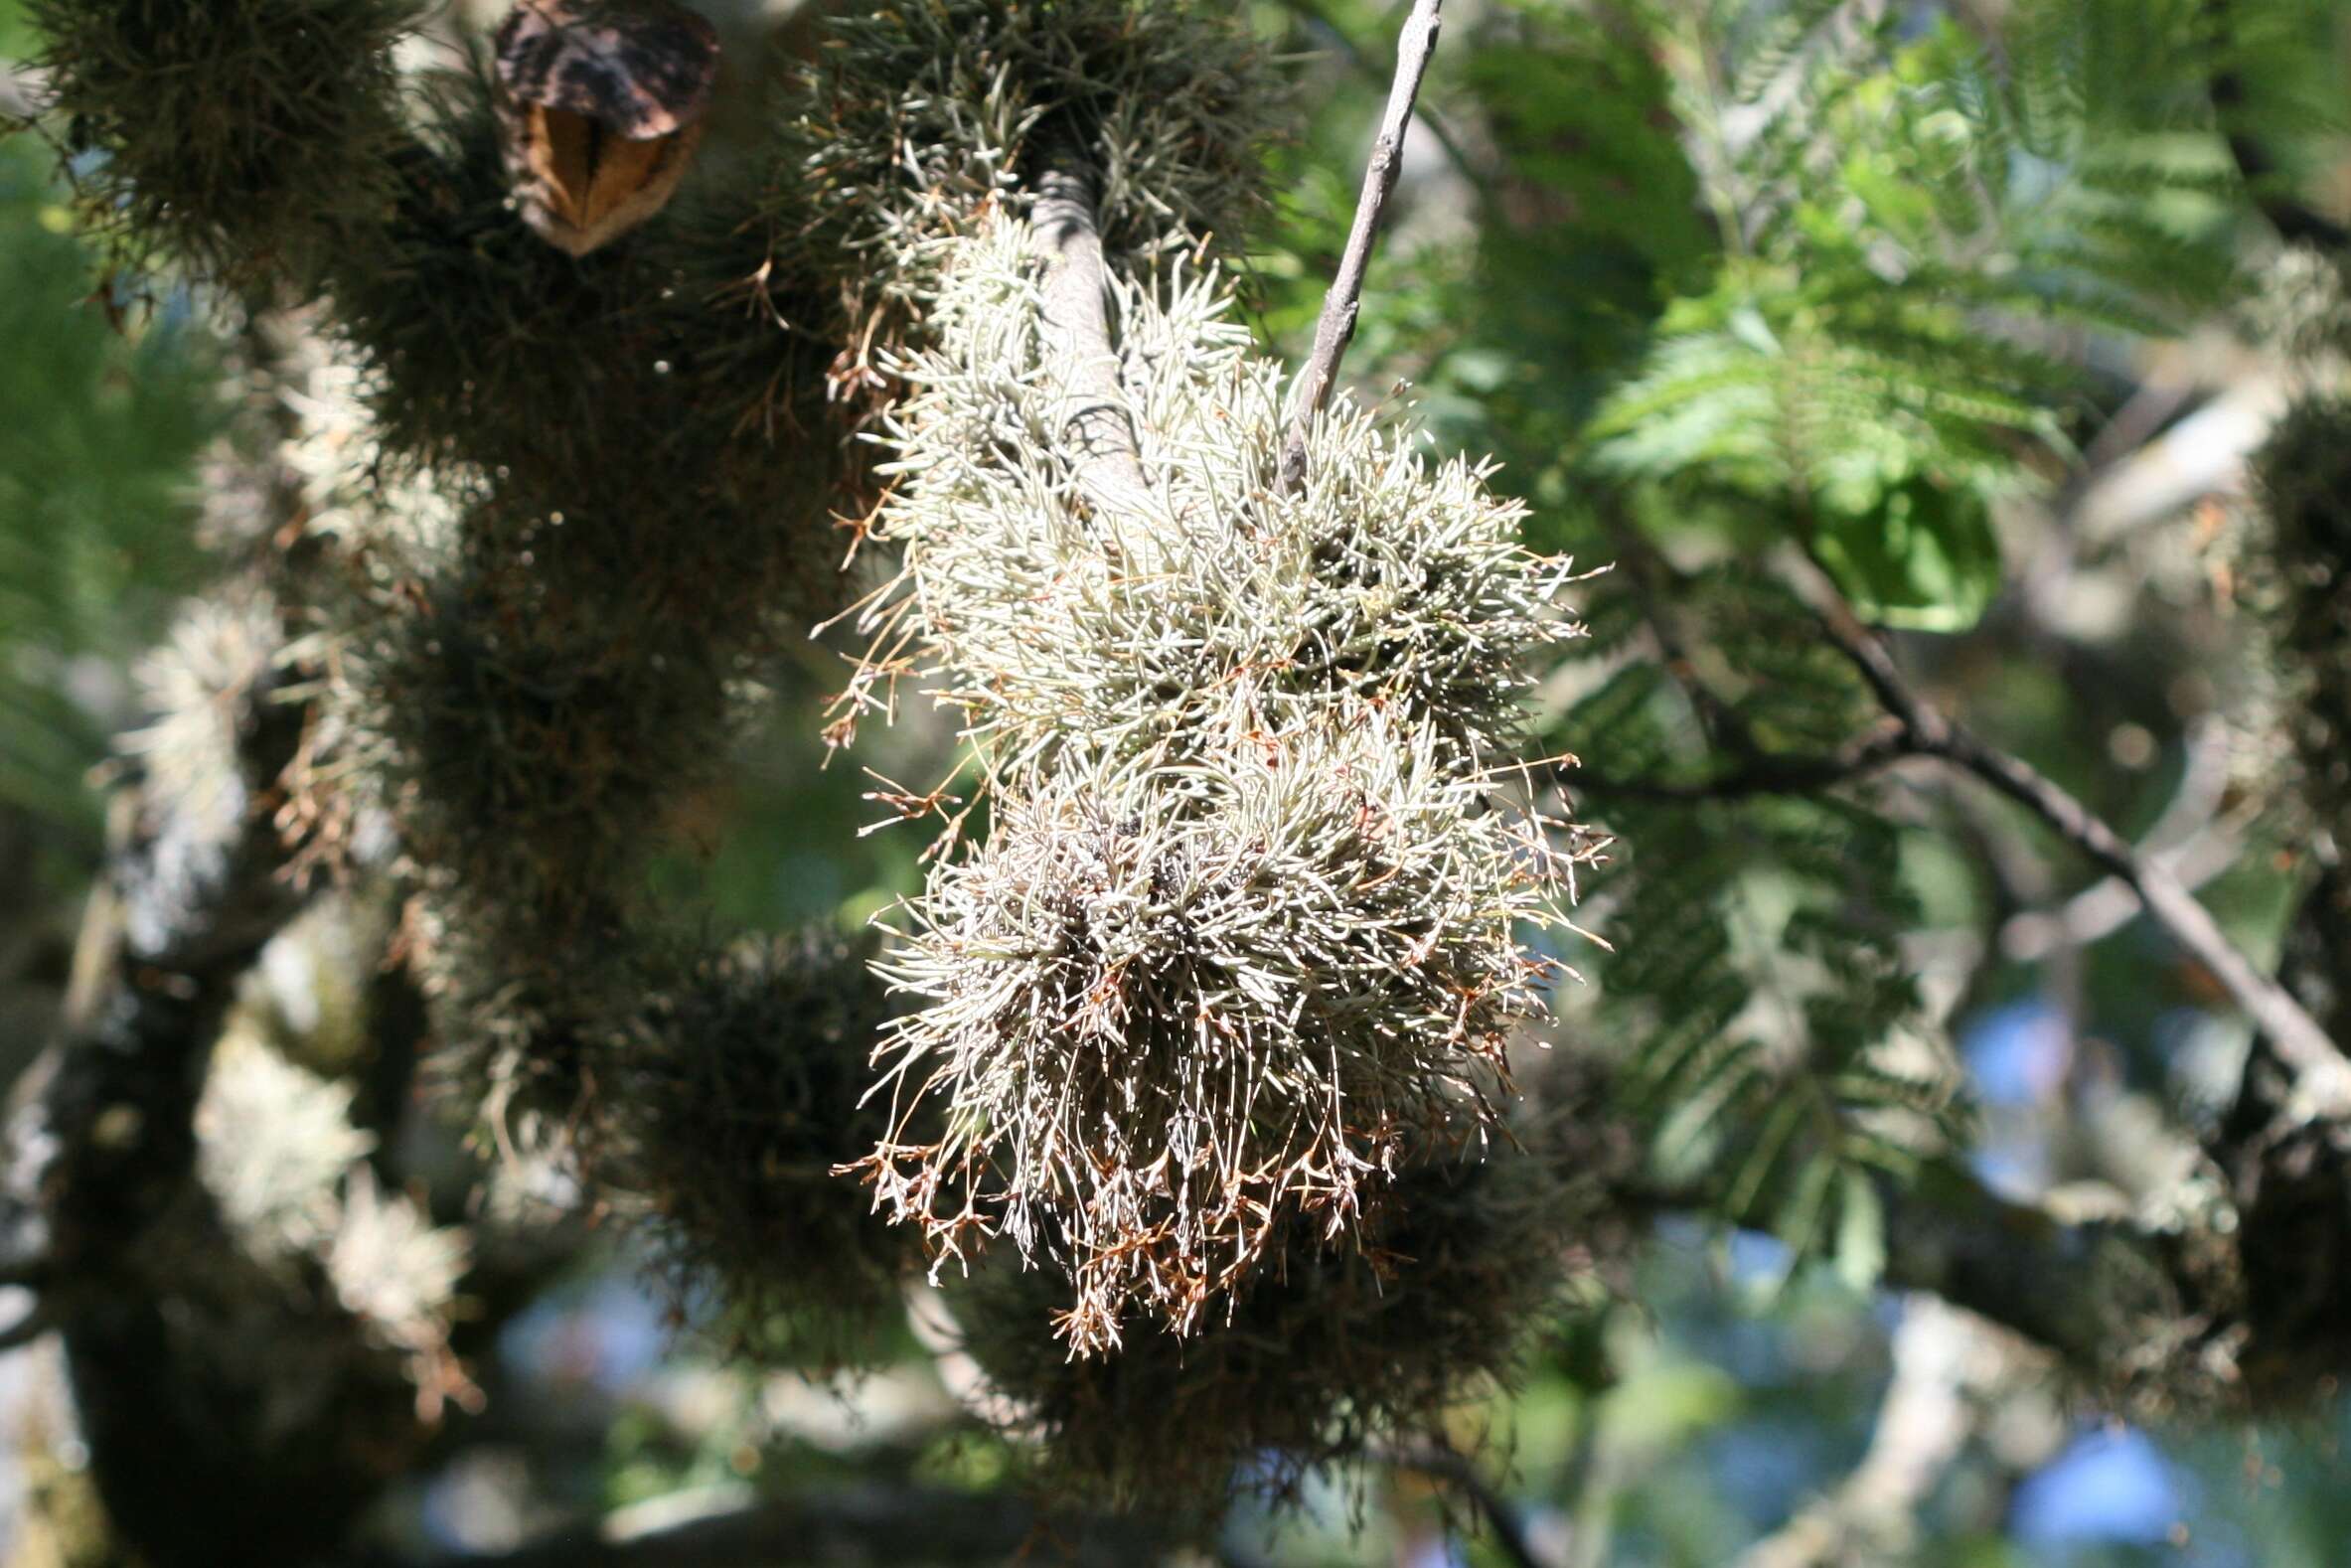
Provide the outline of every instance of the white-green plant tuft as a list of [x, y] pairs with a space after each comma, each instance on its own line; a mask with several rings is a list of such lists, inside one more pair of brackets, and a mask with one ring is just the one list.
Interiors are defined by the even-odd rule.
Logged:
[[1057, 746], [1134, 757], [1168, 744], [1183, 752], [1227, 705], [1236, 680], [1253, 685], [1267, 722], [1287, 726], [1341, 699], [1381, 706], [1431, 728], [1464, 771], [1510, 763], [1524, 752], [1524, 696], [1536, 649], [1579, 630], [1558, 601], [1569, 568], [1530, 553], [1519, 537], [1524, 508], [1486, 489], [1489, 469], [1463, 460], [1428, 463], [1415, 430], [1344, 403], [1317, 425], [1304, 485], [1286, 494], [1275, 479], [1285, 425], [1280, 365], [1255, 352], [1215, 271], [1177, 272], [1166, 289], [1119, 288], [1120, 368], [1140, 461], [1158, 505], [1146, 515], [1114, 515], [1087, 504], [1078, 481], [1085, 454], [1058, 437], [1073, 417], [1072, 397], [1051, 376], [1025, 225], [1003, 221], [960, 247], [931, 321], [937, 345], [904, 368], [916, 387], [893, 424], [892, 498], [875, 520], [878, 537], [904, 549], [903, 592], [868, 619], [890, 647], [902, 615], [928, 656], [914, 668], [961, 707], [1000, 771], [1046, 765]]
[[[1559, 924], [1591, 843], [1541, 816], [1522, 755], [1524, 691], [1535, 655], [1577, 627], [1556, 600], [1567, 568], [1525, 550], [1516, 506], [1488, 494], [1478, 465], [1424, 462], [1411, 431], [1346, 406], [1316, 424], [1304, 485], [1280, 488], [1281, 373], [1251, 349], [1213, 272], [1110, 287], [1118, 407], [1069, 375], [1066, 323], [1048, 322], [1028, 226], [1002, 216], [957, 246], [892, 437], [894, 490], [875, 531], [904, 551], [899, 586], [867, 618], [876, 640], [861, 702], [911, 670], [964, 712], [995, 817], [985, 848], [942, 856], [886, 973], [921, 1002], [883, 1042], [884, 1094], [945, 1130], [923, 1143], [891, 1139], [863, 1164], [889, 1213], [922, 1225], [944, 1260], [998, 1232], [1074, 1284], [1059, 1327], [1074, 1352], [1107, 1352], [1138, 1313], [1183, 1333], [1234, 1303], [1266, 1260], [1299, 1243], [1344, 1249], [1385, 1202], [1401, 1164], [1483, 1140], [1509, 1094], [1503, 1052], [1558, 965], [1527, 938]], [[1129, 428], [1141, 482], [1101, 487], [1084, 429]]]

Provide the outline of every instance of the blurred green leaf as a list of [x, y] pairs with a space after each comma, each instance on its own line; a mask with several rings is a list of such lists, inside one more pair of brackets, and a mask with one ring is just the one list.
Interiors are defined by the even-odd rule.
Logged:
[[1867, 1171], [1848, 1168], [1840, 1173], [1834, 1262], [1838, 1274], [1855, 1292], [1873, 1290], [1882, 1275], [1886, 1260], [1885, 1213], [1874, 1182]]
[[81, 775], [103, 752], [105, 727], [123, 714], [94, 712], [67, 690], [78, 660], [116, 671], [155, 634], [172, 601], [201, 578], [202, 554], [193, 538], [192, 470], [197, 453], [224, 423], [215, 359], [184, 300], [115, 327], [91, 297], [93, 258], [76, 237], [62, 191], [48, 177], [44, 155], [28, 137], [0, 144], [0, 797], [86, 833], [94, 832], [95, 808]]
[[1821, 515], [1811, 540], [1814, 553], [1865, 621], [1897, 628], [1948, 633], [1965, 630], [1979, 619], [1999, 590], [2001, 561], [1986, 503], [1980, 493], [1915, 475], [1886, 489], [1867, 510], [1829, 509]]

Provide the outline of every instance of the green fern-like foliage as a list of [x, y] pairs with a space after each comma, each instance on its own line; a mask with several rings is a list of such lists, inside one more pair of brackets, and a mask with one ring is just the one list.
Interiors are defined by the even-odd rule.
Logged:
[[2095, 396], [2079, 344], [2148, 334], [2229, 298], [2239, 285], [2224, 240], [2237, 178], [2214, 126], [2210, 74], [2231, 57], [2221, 21], [2188, 1], [2021, 0], [1993, 36], [1948, 23], [1913, 37], [1895, 8], [1723, 2], [1649, 17], [1698, 203], [1716, 232], [1712, 256], [1671, 272], [1646, 345], [1583, 429], [1569, 473], [1602, 489], [1612, 553], [1656, 537], [1695, 573], [1638, 553], [1591, 601], [1582, 680], [1558, 729], [1562, 746], [1595, 760], [1593, 803], [1621, 849], [1594, 890], [1614, 953], [1596, 962], [1591, 1036], [1616, 1050], [1619, 1090], [1648, 1131], [1650, 1178], [1868, 1279], [1878, 1268], [1883, 1192], [1965, 1131], [1957, 1067], [1898, 938], [1921, 918], [1901, 869], [1906, 829], [1879, 783], [1798, 761], [1837, 758], [1867, 737], [1878, 707], [1803, 602], [1779, 585], [1775, 552], [1793, 545], [1821, 566], [1864, 619], [1886, 626], [1953, 632], [1974, 623], [2002, 586], [1991, 506], [2005, 492], [2040, 484], [2066, 457], [2072, 410]]
[[[1608, 398], [1589, 430], [1597, 466], [1616, 475], [1762, 505], [1827, 567], [1864, 614], [1881, 624], [1951, 631], [1973, 622], [2000, 584], [1990, 501], [2035, 476], [2035, 455], [2064, 449], [2063, 408], [2087, 391], [2050, 350], [2059, 332], [2149, 332], [2236, 289], [2219, 200], [2235, 182], [2219, 140], [2206, 134], [2211, 39], [2198, 7], [2039, 1], [2017, 6], [1996, 46], [1948, 22], [1914, 43], [1897, 42], [1895, 13], [1864, 26], [1850, 6], [1797, 5], [1758, 21], [1759, 7], [1724, 2], [1680, 32], [1675, 108], [1723, 244], [1707, 285], [1668, 304], [1643, 367]], [[1728, 78], [1705, 63], [1728, 36]]]
[[137, 319], [117, 335], [95, 304], [76, 309], [87, 291], [88, 254], [69, 234], [63, 191], [43, 179], [32, 147], [0, 146], [0, 338], [11, 362], [0, 380], [0, 802], [95, 830], [82, 772], [102, 755], [104, 719], [71, 696], [70, 662], [81, 654], [120, 659], [142, 640], [174, 590], [195, 580], [199, 567], [185, 486], [198, 450], [218, 423], [211, 368], [191, 333], [173, 317]]
[[[1825, 1250], [1857, 1281], [1875, 1275], [1881, 1238], [1880, 1176], [1903, 1176], [1921, 1157], [1948, 1147], [1964, 1122], [1955, 1066], [1898, 944], [1921, 916], [1900, 872], [1902, 832], [1861, 793], [1706, 793], [1724, 769], [1716, 743], [1727, 735], [1765, 755], [1817, 753], [1860, 730], [1866, 696], [1817, 635], [1806, 609], [1782, 590], [1721, 569], [1670, 584], [1675, 612], [1708, 627], [1711, 646], [1700, 671], [1680, 673], [1655, 657], [1624, 658], [1653, 634], [1654, 598], [1622, 582], [1592, 600], [1592, 636], [1577, 657], [1609, 673], [1568, 713], [1564, 729], [1576, 748], [1654, 788], [1600, 794], [1620, 851], [1587, 888], [1615, 950], [1597, 962], [1590, 1038], [1615, 1050], [1618, 1090], [1650, 1134], [1650, 1177], [1671, 1190], [1696, 1194], [1727, 1219], [1774, 1230], [1799, 1251]], [[1709, 706], [1698, 706], [1680, 681], [1711, 678]]]

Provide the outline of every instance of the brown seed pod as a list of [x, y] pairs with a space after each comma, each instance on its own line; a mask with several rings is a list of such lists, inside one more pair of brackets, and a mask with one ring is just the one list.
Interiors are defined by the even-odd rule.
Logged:
[[699, 141], [720, 52], [709, 22], [671, 0], [523, 0], [499, 27], [494, 43], [507, 163], [524, 220], [543, 239], [574, 255], [586, 254], [657, 214], [671, 198]]

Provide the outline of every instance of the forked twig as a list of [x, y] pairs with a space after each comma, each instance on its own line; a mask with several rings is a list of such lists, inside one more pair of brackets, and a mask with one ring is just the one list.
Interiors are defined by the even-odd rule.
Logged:
[[2315, 1108], [2334, 1115], [2351, 1109], [2351, 1062], [2295, 999], [2241, 951], [2163, 860], [2141, 854], [2086, 806], [2022, 760], [1990, 745], [1923, 700], [1910, 688], [1887, 651], [1824, 581], [1809, 595], [1827, 638], [1855, 669], [1903, 730], [1905, 748], [1913, 754], [1943, 758], [2026, 808], [2073, 847], [2128, 887], [2153, 921], [2220, 982], [2296, 1076]]

